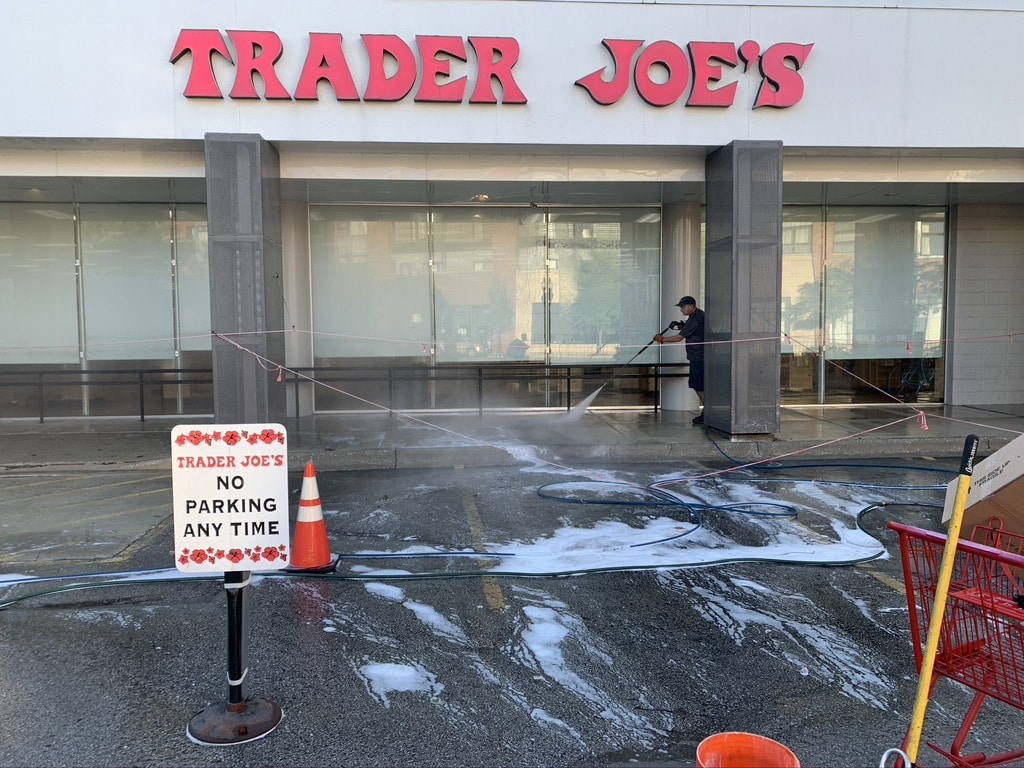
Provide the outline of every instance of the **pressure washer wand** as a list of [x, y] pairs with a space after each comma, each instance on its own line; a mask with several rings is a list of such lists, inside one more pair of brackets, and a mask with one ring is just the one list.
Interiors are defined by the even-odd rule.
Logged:
[[601, 387], [605, 386], [615, 378], [621, 370], [632, 363], [636, 359], [654, 343], [658, 335], [662, 336], [670, 330], [671, 330], [676, 323], [675, 320], [654, 337], [625, 363], [616, 368], [610, 378], [601, 385]]

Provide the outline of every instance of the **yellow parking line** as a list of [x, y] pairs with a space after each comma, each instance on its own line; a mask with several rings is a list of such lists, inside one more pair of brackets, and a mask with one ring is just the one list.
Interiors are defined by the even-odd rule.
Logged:
[[[47, 490], [37, 493], [10, 498], [0, 501], [0, 504], [21, 504], [38, 499], [81, 494], [89, 486], [81, 486], [67, 487], [67, 482], [54, 480], [46, 483], [35, 483], [16, 486], [11, 487], [12, 494], [28, 487], [43, 485], [48, 486]], [[168, 493], [172, 490], [170, 484], [159, 487], [121, 495], [111, 495], [107, 498], [125, 499], [157, 493]], [[140, 482], [124, 482], [118, 483], [103, 484], [104, 491], [130, 484], [140, 485]]]
[[[465, 512], [473, 541], [473, 547], [475, 551], [482, 553], [486, 552], [484, 545], [484, 532], [482, 523], [473, 495], [465, 495], [463, 499]], [[495, 577], [484, 575], [482, 579], [484, 596], [489, 609], [494, 612], [504, 612], [506, 605], [499, 580]], [[485, 571], [497, 564], [497, 560], [487, 559], [482, 559], [479, 566]]]
[[173, 515], [173, 511], [169, 505], [160, 505], [151, 507], [137, 508], [127, 511], [118, 511], [82, 517], [75, 517], [75, 524], [92, 523], [97, 523], [110, 520], [115, 520], [127, 517], [136, 518], [141, 517], [155, 511], [162, 511], [165, 517]]
[[905, 596], [906, 594], [905, 584], [904, 583], [876, 570], [867, 563], [860, 563], [856, 565], [870, 576], [885, 585], [891, 588], [897, 592]]

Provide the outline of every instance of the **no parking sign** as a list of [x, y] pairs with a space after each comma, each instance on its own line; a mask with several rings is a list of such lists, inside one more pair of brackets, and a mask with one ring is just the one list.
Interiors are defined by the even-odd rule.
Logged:
[[284, 427], [278, 424], [245, 424], [241, 425], [178, 425], [172, 431], [172, 473], [176, 568], [184, 573], [277, 570], [286, 567], [289, 537], [287, 437]]

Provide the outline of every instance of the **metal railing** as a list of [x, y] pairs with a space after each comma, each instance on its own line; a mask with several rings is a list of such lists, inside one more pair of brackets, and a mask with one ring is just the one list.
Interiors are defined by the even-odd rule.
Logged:
[[[624, 366], [552, 365], [537, 363], [491, 362], [486, 363], [450, 363], [428, 366], [379, 366], [295, 368], [285, 374], [285, 381], [290, 385], [295, 414], [301, 411], [301, 386], [317, 384], [323, 389], [317, 398], [317, 412], [354, 409], [324, 407], [324, 402], [332, 399], [359, 402], [367, 409], [402, 410], [476, 410], [480, 412], [505, 400], [513, 403], [510, 407], [542, 407], [569, 410], [599, 387], [607, 386], [613, 379], [618, 390], [632, 382], [635, 390], [651, 400], [647, 407], [658, 409], [660, 402], [661, 381], [670, 378], [686, 378], [689, 364], [637, 365]], [[504, 384], [517, 385], [522, 391], [509, 397], [507, 392], [488, 397], [488, 391]], [[408, 392], [416, 386], [430, 387], [430, 391], [422, 393], [418, 403]], [[437, 391], [458, 384], [458, 390], [446, 397]], [[365, 398], [358, 394], [359, 389], [373, 394]]]
[[[73, 370], [36, 369], [19, 368], [18, 370], [0, 371], [0, 392], [34, 392], [35, 398], [34, 414], [42, 424], [47, 417], [48, 407], [51, 412], [57, 408], [57, 403], [69, 401], [80, 403], [78, 414], [60, 414], [61, 417], [90, 415], [86, 409], [95, 392], [109, 388], [136, 388], [138, 408], [129, 413], [127, 397], [119, 413], [106, 415], [129, 416], [136, 415], [144, 422], [147, 415], [147, 390], [156, 387], [178, 387], [178, 398], [181, 391], [180, 387], [194, 385], [209, 388], [212, 393], [213, 368], [149, 369], [136, 368]], [[26, 417], [29, 409], [15, 407], [6, 396], [0, 403], [0, 418]], [[157, 396], [150, 394], [150, 405]]]
[[[621, 400], [633, 400], [629, 407], [659, 408], [662, 380], [687, 377], [687, 363], [655, 365], [546, 365], [542, 363], [490, 362], [486, 363], [447, 363], [434, 365], [301, 367], [285, 370], [280, 374], [296, 413], [301, 413], [302, 395], [318, 387], [317, 412], [359, 410], [476, 410], [481, 413], [489, 407], [570, 409], [600, 387], [607, 387], [606, 395]], [[35, 407], [3, 397], [0, 403], [0, 419], [35, 416], [41, 424], [47, 419], [94, 415], [88, 404], [109, 386], [119, 389], [134, 388], [137, 398], [119, 399], [108, 416], [136, 416], [143, 422], [150, 415], [184, 415], [183, 405], [193, 396], [186, 393], [190, 386], [201, 389], [212, 413], [213, 372], [212, 368], [55, 370], [23, 368], [0, 372], [0, 392], [33, 393]], [[79, 413], [55, 413], [64, 402], [77, 402]], [[164, 401], [171, 401], [174, 407], [168, 412]], [[346, 407], [329, 407], [345, 403]]]

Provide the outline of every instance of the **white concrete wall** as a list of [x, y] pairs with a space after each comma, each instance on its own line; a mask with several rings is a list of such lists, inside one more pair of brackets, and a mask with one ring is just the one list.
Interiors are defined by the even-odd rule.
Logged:
[[950, 279], [955, 286], [950, 334], [952, 339], [952, 370], [946, 373], [953, 383], [950, 402], [955, 405], [1024, 403], [1024, 337], [1012, 337], [1024, 327], [1024, 206], [960, 206], [957, 213], [956, 262]]
[[[683, 295], [692, 295], [698, 299], [698, 304], [702, 307], [701, 239], [702, 207], [698, 204], [670, 204], [663, 207], [662, 280], [662, 318], [661, 327], [667, 327], [670, 321], [684, 321], [684, 316], [675, 305]], [[661, 407], [667, 411], [697, 411], [701, 407], [698, 398], [688, 385], [688, 379], [663, 379], [661, 387]], [[683, 343], [665, 345], [661, 347], [661, 360], [665, 363], [686, 363], [685, 347]], [[670, 331], [670, 335], [676, 335], [675, 331]]]
[[[794, 4], [541, 2], [434, 0], [300, 0], [284, 5], [277, 0], [141, 2], [137, 0], [8, 0], [3, 6], [6, 34], [0, 55], [0, 136], [196, 140], [207, 132], [256, 133], [270, 141], [564, 147], [714, 147], [735, 139], [781, 140], [786, 147], [1024, 147], [1024, 99], [1020, 99], [1019, 50], [1024, 34], [1024, 8], [1005, 10], [909, 7], [907, 3]], [[361, 92], [369, 75], [363, 34], [391, 34], [414, 46], [416, 36], [510, 37], [521, 45], [515, 80], [529, 101], [525, 104], [469, 104], [416, 103], [411, 95], [398, 102], [336, 101], [326, 88], [318, 101], [229, 98], [236, 70], [225, 58], [214, 54], [214, 68], [223, 98], [184, 98], [192, 54], [170, 61], [182, 29], [274, 32], [284, 45], [275, 72], [290, 95], [299, 81], [311, 32], [339, 34], [354, 82]], [[611, 65], [602, 40], [618, 38], [654, 43], [663, 39], [685, 50], [690, 42], [756, 43], [759, 51], [784, 42], [815, 46], [800, 72], [805, 92], [796, 107], [751, 109], [761, 80], [758, 67], [725, 67], [720, 86], [736, 85], [734, 104], [727, 107], [650, 106], [632, 86], [615, 105], [600, 106], [575, 81]], [[475, 85], [475, 63], [471, 52], [468, 63], [454, 62], [452, 77], [468, 76]]]

